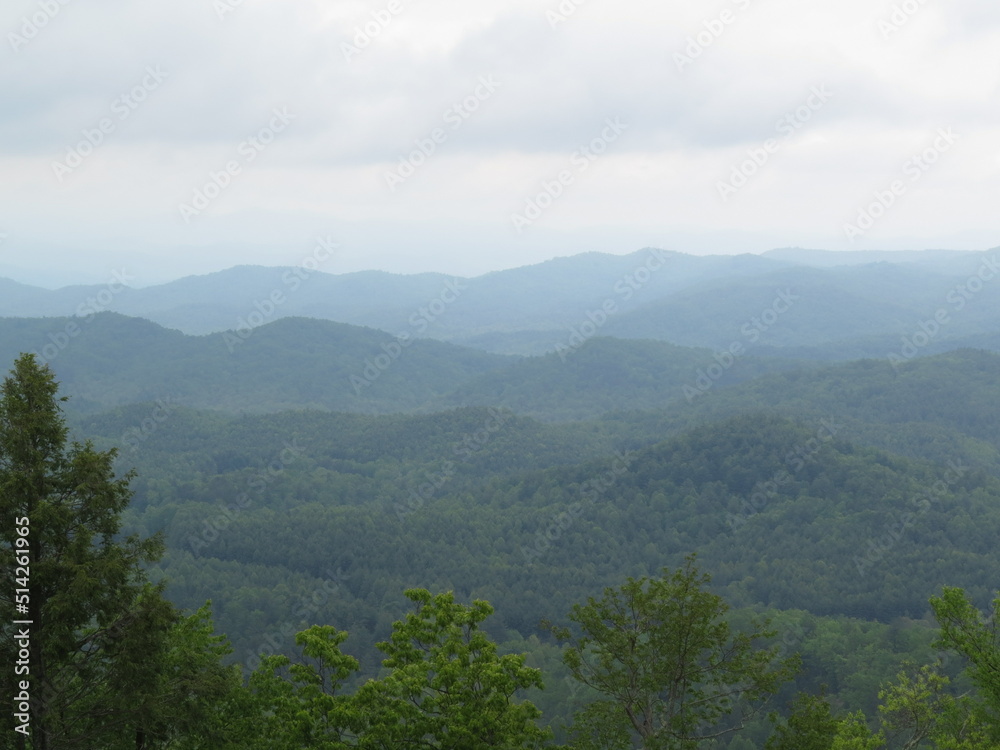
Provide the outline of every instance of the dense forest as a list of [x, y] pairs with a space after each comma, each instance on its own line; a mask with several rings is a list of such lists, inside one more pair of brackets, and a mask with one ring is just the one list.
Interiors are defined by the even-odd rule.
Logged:
[[[364, 315], [332, 321], [289, 316], [252, 328], [190, 334], [110, 311], [75, 317], [0, 319], [0, 355], [10, 371], [0, 395], [0, 487], [3, 497], [2, 570], [30, 567], [30, 587], [6, 585], [2, 595], [4, 664], [19, 662], [16, 588], [30, 588], [31, 656], [31, 737], [18, 736], [17, 712], [7, 714], [3, 747], [58, 748], [661, 748], [749, 750], [1000, 747], [1000, 648], [992, 615], [1000, 574], [1000, 436], [994, 347], [970, 339], [991, 336], [986, 316], [972, 318], [910, 357], [889, 357], [920, 317], [920, 301], [955, 286], [937, 261], [806, 270], [777, 259], [675, 262], [688, 270], [642, 291], [656, 294], [608, 319], [597, 335], [570, 338], [580, 325], [550, 316], [576, 303], [566, 297], [533, 303], [504, 331], [489, 321], [490, 297], [574, 268], [582, 288], [597, 296], [613, 290], [624, 266], [593, 257], [506, 279], [482, 277], [483, 294], [442, 341], [356, 325]], [[779, 291], [805, 294], [758, 344], [741, 330]], [[881, 311], [847, 302], [894, 283], [913, 295]], [[436, 293], [437, 277], [391, 279], [401, 300]], [[3, 699], [17, 705], [19, 676], [6, 670]], [[868, 322], [830, 321], [829, 303]], [[338, 300], [360, 311], [368, 294]], [[377, 288], [390, 280], [377, 275], [360, 280]], [[24, 553], [18, 536], [38, 541]]]

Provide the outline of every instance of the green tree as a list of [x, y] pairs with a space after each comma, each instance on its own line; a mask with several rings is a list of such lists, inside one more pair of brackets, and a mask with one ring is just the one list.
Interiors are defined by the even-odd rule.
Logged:
[[[832, 714], [830, 704], [823, 694], [817, 696], [801, 692], [792, 703], [791, 712], [785, 723], [776, 726], [775, 733], [768, 740], [764, 750], [830, 750], [840, 722]], [[771, 714], [772, 722], [777, 720], [776, 714]]]
[[357, 707], [364, 713], [367, 724], [359, 748], [385, 750], [406, 747], [427, 750], [467, 750], [471, 748], [501, 748], [508, 750], [546, 746], [551, 735], [534, 724], [540, 713], [532, 703], [514, 699], [519, 690], [542, 687], [541, 671], [524, 666], [524, 655], [498, 655], [496, 646], [479, 627], [494, 610], [487, 602], [478, 600], [467, 606], [456, 603], [452, 592], [433, 596], [424, 589], [407, 590], [406, 596], [416, 604], [417, 610], [394, 624], [390, 640], [377, 645], [386, 655], [383, 665], [391, 670], [384, 678], [367, 682], [356, 695]]
[[[24, 578], [29, 601], [14, 601], [9, 581], [0, 594], [3, 664], [14, 663], [12, 620], [30, 620], [27, 663], [30, 686], [30, 736], [20, 733], [18, 746], [42, 750], [156, 747], [154, 735], [166, 735], [164, 724], [172, 721], [166, 704], [190, 694], [191, 652], [170, 636], [181, 636], [179, 613], [162, 597], [162, 585], [150, 585], [141, 566], [158, 558], [163, 548], [160, 538], [120, 537], [120, 516], [130, 500], [130, 475], [114, 478], [115, 451], [97, 452], [90, 442], [67, 445], [68, 432], [61, 411], [58, 386], [50, 369], [25, 353], [0, 387], [0, 570], [29, 569]], [[1, 693], [4, 705], [11, 707], [16, 688], [11, 669], [4, 669]], [[13, 729], [11, 711], [4, 711], [6, 729]], [[16, 524], [28, 530], [19, 543]], [[178, 661], [179, 651], [185, 651], [184, 665]]]
[[955, 651], [969, 661], [967, 671], [972, 679], [994, 711], [1000, 713], [1000, 635], [997, 621], [1000, 614], [1000, 597], [994, 600], [992, 614], [988, 619], [974, 606], [961, 588], [945, 587], [941, 596], [931, 598], [930, 603], [941, 630], [937, 645]]
[[877, 733], [870, 729], [861, 710], [849, 715], [839, 723], [831, 750], [882, 750], [889, 747], [907, 750], [930, 747], [940, 750], [995, 750], [999, 747], [995, 730], [981, 702], [971, 696], [956, 696], [949, 692], [949, 679], [938, 672], [937, 665], [926, 665], [917, 670], [899, 672], [895, 681], [879, 690], [879, 707], [880, 727]]
[[1000, 634], [997, 623], [1000, 612], [1000, 596], [993, 600], [990, 616], [986, 616], [977, 610], [961, 588], [945, 587], [940, 597], [932, 597], [930, 603], [940, 627], [940, 633], [936, 646], [956, 652], [967, 660], [966, 672], [978, 690], [978, 695], [952, 699], [947, 706], [948, 711], [941, 712], [937, 723], [941, 730], [940, 746], [946, 750], [963, 750], [967, 748], [1000, 748]]
[[339, 648], [348, 635], [332, 627], [315, 625], [296, 635], [296, 643], [302, 647], [302, 660], [294, 664], [287, 656], [267, 656], [251, 676], [249, 685], [257, 705], [252, 710], [241, 712], [248, 720], [241, 735], [245, 738], [240, 747], [244, 750], [341, 750], [354, 746], [361, 721], [353, 697], [338, 694], [343, 684], [360, 666], [357, 660], [342, 653]]
[[724, 616], [728, 608], [721, 598], [705, 590], [710, 578], [697, 572], [692, 555], [684, 568], [673, 573], [665, 569], [661, 578], [630, 579], [618, 589], [607, 588], [602, 599], [589, 598], [586, 605], [576, 605], [569, 616], [579, 629], [575, 636], [566, 628], [555, 628], [556, 635], [570, 642], [563, 659], [576, 679], [605, 695], [579, 714], [573, 733], [577, 748], [628, 748], [636, 741], [649, 750], [693, 749], [703, 741], [739, 730], [763, 709], [765, 703], [798, 669], [798, 656], [777, 660], [777, 648], [765, 648], [762, 642], [775, 636], [765, 622], [753, 622], [749, 632], [733, 633]]
[[857, 711], [846, 716], [841, 722], [833, 739], [832, 750], [883, 750], [885, 741], [884, 733], [880, 732], [875, 734], [869, 729], [863, 711]]
[[[243, 716], [258, 710], [258, 706], [249, 706], [239, 665], [223, 666], [223, 660], [232, 650], [227, 638], [215, 634], [209, 602], [187, 617], [179, 617], [163, 640], [150, 645], [145, 657], [138, 660], [137, 664], [145, 664], [148, 671], [144, 679], [156, 678], [145, 689], [149, 696], [147, 714], [141, 724], [148, 748], [168, 747], [173, 750], [244, 750], [243, 739], [236, 734]], [[151, 657], [155, 652], [161, 656], [154, 670], [149, 670]]]

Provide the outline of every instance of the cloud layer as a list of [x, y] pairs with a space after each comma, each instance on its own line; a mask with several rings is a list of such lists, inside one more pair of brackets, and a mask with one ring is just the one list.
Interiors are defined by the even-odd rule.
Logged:
[[[0, 14], [0, 97], [0, 232], [0, 270], [51, 261], [99, 277], [124, 254], [152, 280], [241, 263], [286, 263], [317, 234], [342, 235], [344, 271], [370, 267], [478, 272], [580, 250], [628, 251], [643, 240], [695, 252], [754, 252], [776, 245], [983, 248], [998, 244], [995, 200], [1000, 184], [1000, 9], [976, 2], [844, 2], [818, 5], [779, 0], [659, 3], [640, 1], [348, 0], [156, 0], [138, 5], [120, 0], [9, 0]], [[905, 185], [890, 205], [878, 200], [897, 180]], [[604, 135], [609, 120], [628, 126], [611, 142]], [[955, 137], [947, 151], [934, 147], [944, 129]], [[918, 179], [906, 173], [915, 158], [921, 163]], [[538, 214], [526, 227], [511, 217]]]

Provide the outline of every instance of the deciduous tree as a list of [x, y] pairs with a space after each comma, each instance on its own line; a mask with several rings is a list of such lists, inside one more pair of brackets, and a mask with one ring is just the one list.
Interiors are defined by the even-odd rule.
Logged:
[[777, 649], [763, 646], [775, 633], [757, 621], [750, 632], [733, 632], [724, 617], [728, 607], [720, 597], [706, 590], [710, 578], [697, 572], [692, 555], [683, 569], [655, 578], [628, 579], [619, 589], [606, 588], [603, 597], [574, 607], [570, 616], [577, 630], [555, 628], [556, 635], [570, 642], [564, 658], [574, 677], [605, 696], [581, 712], [575, 727], [575, 740], [579, 748], [627, 748], [637, 741], [648, 750], [693, 749], [705, 740], [737, 731], [761, 711], [767, 699], [797, 670], [798, 658], [777, 659]]
[[494, 610], [486, 601], [475, 601], [469, 606], [456, 603], [451, 592], [433, 596], [424, 589], [407, 590], [406, 595], [417, 609], [395, 624], [389, 641], [378, 644], [387, 657], [382, 663], [391, 670], [384, 678], [368, 682], [360, 689], [356, 701], [367, 717], [368, 725], [360, 747], [384, 750], [406, 747], [427, 750], [467, 750], [471, 748], [503, 748], [507, 750], [544, 747], [550, 736], [534, 723], [541, 713], [532, 703], [514, 698], [517, 691], [542, 686], [540, 670], [525, 667], [523, 655], [499, 655], [496, 646], [479, 626]]

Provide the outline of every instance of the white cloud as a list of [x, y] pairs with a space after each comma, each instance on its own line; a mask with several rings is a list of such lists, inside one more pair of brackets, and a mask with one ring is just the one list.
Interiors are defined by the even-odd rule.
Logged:
[[[359, 0], [242, 0], [220, 19], [212, 0], [155, 0], [139, 5], [121, 0], [69, 0], [26, 45], [0, 48], [0, 228], [11, 235], [0, 249], [8, 257], [39, 243], [100, 261], [103, 246], [154, 256], [161, 276], [239, 262], [229, 250], [206, 259], [205, 245], [253, 243], [255, 263], [274, 259], [306, 229], [352, 235], [355, 257], [382, 267], [467, 267], [502, 268], [527, 252], [544, 256], [543, 237], [552, 239], [552, 255], [567, 251], [556, 237], [629, 237], [681, 238], [704, 249], [694, 237], [724, 230], [755, 240], [719, 251], [756, 250], [765, 237], [784, 245], [844, 246], [841, 225], [939, 127], [953, 127], [963, 138], [864, 239], [868, 246], [939, 245], [959, 237], [965, 248], [994, 246], [999, 222], [990, 200], [998, 189], [997, 117], [1000, 106], [1000, 11], [977, 2], [896, 3], [859, 0], [820, 4], [775, 0], [662, 3], [564, 0], [561, 7], [576, 9], [553, 28], [546, 13], [560, 9], [559, 1]], [[600, 128], [608, 116], [629, 122], [629, 130], [532, 225], [533, 239], [506, 233], [508, 215]], [[774, 135], [775, 122], [821, 84], [836, 94], [731, 201], [721, 202], [714, 185], [748, 149]], [[238, 153], [239, 143], [265, 125], [274, 107], [287, 107], [297, 118], [190, 227], [178, 223], [177, 205]], [[443, 121], [448, 110], [473, 92], [480, 76], [493, 76], [502, 84], [396, 193], [386, 189], [384, 173]], [[52, 164], [111, 111], [112, 103], [158, 64], [170, 75], [62, 184], [53, 175]], [[17, 34], [42, 6], [35, 0], [10, 0], [0, 14], [0, 32]], [[367, 24], [379, 32], [348, 62], [343, 50]], [[918, 8], [887, 36], [884, 24], [901, 5]], [[384, 231], [377, 242], [352, 229], [359, 222], [377, 222]], [[691, 52], [691, 38], [701, 51], [680, 71], [674, 54]], [[461, 236], [483, 240], [452, 243], [448, 227], [462, 225]], [[155, 248], [173, 247], [171, 267]]]

